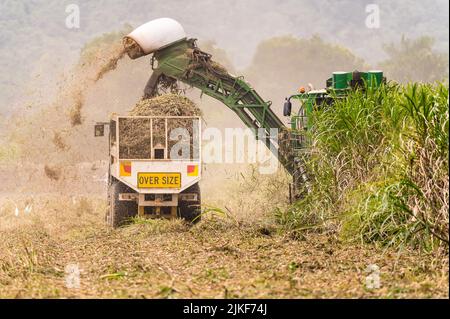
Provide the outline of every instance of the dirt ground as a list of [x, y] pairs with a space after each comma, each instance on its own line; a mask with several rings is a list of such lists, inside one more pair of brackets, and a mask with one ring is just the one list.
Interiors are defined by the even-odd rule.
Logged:
[[[369, 246], [344, 243], [334, 234], [295, 234], [283, 231], [273, 222], [273, 210], [287, 205], [287, 176], [278, 175], [262, 178], [246, 167], [232, 167], [216, 164], [206, 166], [201, 184], [203, 205], [217, 214], [207, 213], [198, 224], [191, 226], [179, 220], [136, 220], [129, 226], [114, 230], [105, 226], [107, 140], [93, 137], [93, 122], [107, 120], [112, 112], [123, 114], [141, 98], [143, 86], [150, 75], [148, 60], [119, 60], [122, 51], [109, 50], [118, 55], [102, 55], [102, 50], [87, 50], [76, 69], [68, 74], [58, 86], [56, 97], [49, 93], [49, 101], [30, 95], [31, 104], [2, 130], [13, 135], [0, 165], [0, 298], [325, 298], [448, 298], [448, 263], [447, 259], [406, 250], [401, 252]], [[202, 107], [204, 127], [244, 127], [235, 114], [213, 99], [188, 92], [188, 96]], [[380, 287], [369, 289], [365, 282], [375, 273], [366, 271], [371, 264], [379, 267]], [[106, 75], [107, 69], [116, 69]]]
[[[448, 298], [448, 263], [438, 265], [433, 257], [409, 251], [397, 252], [366, 245], [352, 245], [341, 242], [334, 234], [310, 234], [298, 236], [280, 231], [265, 215], [250, 222], [233, 215], [208, 213], [198, 224], [191, 226], [180, 220], [137, 220], [129, 226], [115, 230], [108, 228], [104, 222], [106, 203], [103, 195], [79, 195], [68, 197], [55, 193], [36, 196], [2, 196], [0, 216], [0, 298], [361, 298]], [[371, 290], [366, 287], [367, 267], [372, 264], [379, 266], [380, 288]], [[66, 281], [74, 267], [79, 270], [79, 286], [74, 286]]]

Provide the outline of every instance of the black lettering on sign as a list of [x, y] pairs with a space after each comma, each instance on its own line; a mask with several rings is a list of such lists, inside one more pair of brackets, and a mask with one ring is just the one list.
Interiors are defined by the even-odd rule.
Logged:
[[[170, 186], [168, 187], [175, 185], [177, 186], [181, 184], [181, 176], [177, 175], [160, 173], [154, 173], [153, 177], [151, 174], [145, 175], [147, 174], [138, 175], [138, 180], [139, 186], [146, 187], [155, 187]], [[159, 177], [154, 175], [159, 174]]]

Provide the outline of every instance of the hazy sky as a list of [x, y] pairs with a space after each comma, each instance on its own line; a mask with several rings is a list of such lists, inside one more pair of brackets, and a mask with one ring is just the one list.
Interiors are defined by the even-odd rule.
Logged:
[[[342, 44], [371, 64], [384, 58], [382, 43], [398, 42], [402, 35], [413, 37], [429, 35], [436, 39], [436, 48], [441, 51], [448, 52], [449, 39], [449, 0], [277, 0], [232, 0], [222, 1], [200, 0], [195, 1], [177, 0], [46, 0], [30, 0], [26, 1], [0, 0], [0, 66], [4, 75], [0, 80], [0, 103], [13, 101], [20, 92], [19, 88], [31, 71], [37, 68], [43, 73], [52, 74], [75, 61], [85, 42], [105, 32], [117, 30], [126, 22], [136, 26], [155, 18], [170, 17], [180, 21], [190, 37], [213, 40], [228, 53], [234, 64], [241, 69], [250, 63], [256, 47], [260, 41], [273, 36], [289, 34], [300, 37], [309, 37], [315, 33], [330, 42]], [[65, 24], [66, 6], [74, 3], [80, 7], [80, 29], [68, 29]], [[379, 28], [368, 28], [365, 23], [367, 16], [366, 7], [370, 4], [377, 4], [380, 12]], [[6, 106], [0, 106], [2, 112]]]

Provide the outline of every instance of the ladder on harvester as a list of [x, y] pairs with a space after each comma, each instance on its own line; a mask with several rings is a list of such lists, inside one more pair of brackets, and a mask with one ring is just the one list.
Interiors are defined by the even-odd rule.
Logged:
[[311, 186], [310, 177], [306, 169], [306, 162], [309, 156], [309, 142], [307, 134], [307, 118], [302, 107], [297, 115], [291, 118], [291, 146], [294, 151], [294, 156], [293, 160], [294, 164], [294, 168], [292, 176], [293, 178], [294, 195], [297, 199], [302, 197], [306, 194], [311, 192]]

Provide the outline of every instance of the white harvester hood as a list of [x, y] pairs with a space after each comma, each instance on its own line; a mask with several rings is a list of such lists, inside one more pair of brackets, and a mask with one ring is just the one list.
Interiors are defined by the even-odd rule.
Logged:
[[180, 23], [173, 19], [169, 18], [160, 18], [148, 22], [140, 26], [127, 35], [127, 36], [135, 41], [141, 48], [144, 54], [146, 55], [154, 52], [173, 43], [186, 38], [186, 34]]

